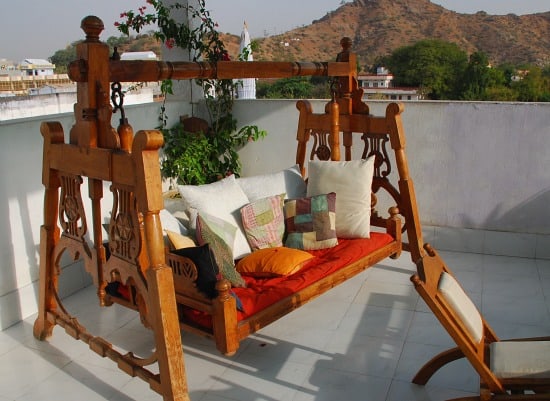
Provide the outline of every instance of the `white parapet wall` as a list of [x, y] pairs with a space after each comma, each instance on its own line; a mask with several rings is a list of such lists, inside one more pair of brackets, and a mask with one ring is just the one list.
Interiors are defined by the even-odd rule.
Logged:
[[[0, 121], [23, 119], [47, 115], [69, 113], [73, 112], [73, 106], [76, 101], [76, 87], [65, 89], [70, 90], [56, 93], [21, 96], [0, 97]], [[156, 87], [152, 85], [151, 86], [141, 87], [126, 93], [124, 99], [124, 105], [130, 105], [154, 102], [154, 95], [160, 90]]]

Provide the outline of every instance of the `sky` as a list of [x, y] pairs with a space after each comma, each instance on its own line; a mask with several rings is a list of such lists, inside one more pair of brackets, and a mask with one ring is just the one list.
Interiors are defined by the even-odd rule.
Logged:
[[[95, 15], [101, 18], [106, 26], [101, 38], [105, 40], [109, 37], [121, 35], [114, 26], [121, 12], [131, 9], [135, 10], [146, 3], [145, 0], [34, 0], [26, 1], [18, 0], [6, 2], [0, 15], [0, 59], [7, 59], [18, 63], [26, 58], [38, 58], [47, 59], [59, 49], [63, 49], [71, 43], [85, 37], [79, 25], [82, 18], [88, 15]], [[304, 25], [308, 25], [340, 6], [341, 0], [206, 0], [206, 6], [211, 12], [213, 19], [218, 22], [220, 31], [240, 35], [245, 20], [252, 38], [256, 38], [281, 33]], [[518, 15], [550, 11], [550, 2], [546, 0], [431, 0], [450, 10], [462, 13], [474, 13], [478, 11], [484, 11], [490, 14], [504, 14], [513, 13]]]

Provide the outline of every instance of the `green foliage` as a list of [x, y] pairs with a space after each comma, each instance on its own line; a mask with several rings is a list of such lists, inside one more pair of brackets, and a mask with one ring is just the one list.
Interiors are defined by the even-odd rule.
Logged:
[[521, 80], [512, 83], [511, 87], [517, 91], [518, 95], [517, 101], [532, 102], [541, 101], [546, 93], [546, 94], [550, 93], [550, 88], [548, 84], [548, 81], [543, 79], [542, 70], [538, 67], [531, 67], [528, 72]]
[[[215, 181], [230, 173], [239, 174], [241, 168], [237, 150], [248, 142], [263, 137], [266, 133], [255, 126], [246, 126], [237, 131], [237, 123], [232, 114], [232, 109], [238, 82], [233, 80], [200, 79], [196, 82], [202, 86], [211, 126], [210, 132], [206, 133], [190, 134], [183, 131], [183, 127], [179, 123], [170, 129], [166, 129], [165, 105], [162, 105], [159, 119], [165, 135], [165, 158], [162, 169], [165, 175], [177, 178], [179, 183], [190, 184], [203, 184]], [[148, 0], [147, 3], [152, 6], [153, 12], [146, 11], [148, 6], [142, 6], [136, 11], [128, 11], [121, 14], [122, 22], [115, 23], [119, 30], [128, 35], [131, 30], [139, 32], [152, 23], [159, 28], [152, 34], [168, 48], [177, 47], [188, 50], [190, 57], [193, 61], [205, 60], [211, 62], [222, 62], [229, 59], [228, 54], [217, 30], [217, 25], [212, 19], [205, 5], [205, 0], [198, 0], [196, 7], [176, 2], [166, 5], [160, 0]], [[160, 88], [164, 94], [172, 94], [171, 81], [165, 81]], [[197, 21], [199, 24], [188, 24], [187, 19]], [[180, 20], [176, 19], [173, 15], [180, 15]], [[240, 58], [244, 59], [248, 54], [244, 54]]]
[[77, 41], [68, 46], [64, 49], [58, 50], [49, 58], [51, 63], [55, 64], [56, 68], [56, 73], [66, 73], [68, 70], [68, 66], [72, 61], [76, 59], [76, 46], [79, 42]]
[[488, 56], [481, 52], [476, 52], [471, 55], [462, 80], [463, 87], [460, 97], [465, 100], [474, 100], [483, 98], [488, 87], [491, 78], [490, 73]]
[[[165, 141], [165, 159], [162, 164], [162, 171], [167, 176], [176, 178], [179, 184], [200, 185], [216, 181], [230, 174], [239, 175], [241, 167], [237, 151], [249, 142], [257, 140], [265, 136], [267, 132], [259, 130], [256, 126], [246, 126], [238, 131], [232, 130], [223, 131], [225, 135], [215, 135], [211, 133], [192, 133], [184, 131], [183, 124], [178, 124], [171, 128], [163, 130]], [[236, 126], [236, 120], [220, 123], [232, 127]]]
[[257, 98], [280, 99], [328, 98], [330, 98], [330, 90], [328, 80], [322, 77], [292, 77], [288, 78], [280, 79], [273, 82], [259, 81], [256, 92]]
[[509, 63], [505, 63], [494, 68], [490, 66], [489, 58], [482, 52], [474, 52], [467, 61], [465, 52], [459, 49], [457, 45], [437, 40], [423, 40], [413, 45], [400, 48], [393, 52], [390, 56], [378, 58], [371, 72], [378, 66], [385, 66], [395, 75], [394, 83], [398, 86], [408, 86], [419, 87], [421, 92], [430, 99], [478, 100], [497, 101], [548, 101], [550, 97], [550, 66], [543, 69], [530, 65], [515, 66]]
[[421, 87], [426, 96], [432, 99], [457, 99], [461, 84], [461, 80], [468, 62], [467, 55], [457, 45], [439, 40], [422, 40], [413, 45], [399, 48], [388, 57], [384, 59], [384, 63], [395, 76], [395, 85]]

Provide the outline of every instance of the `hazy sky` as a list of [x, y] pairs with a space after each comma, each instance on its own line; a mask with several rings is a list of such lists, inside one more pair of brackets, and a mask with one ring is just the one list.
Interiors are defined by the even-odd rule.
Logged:
[[[49, 0], [11, 1], [3, 0], [4, 4], [3, 10], [0, 14], [0, 59], [5, 58], [18, 62], [26, 58], [47, 58], [54, 54], [56, 50], [62, 49], [71, 43], [84, 37], [83, 33], [79, 27], [81, 19], [90, 14], [100, 17], [104, 22], [106, 29], [102, 35], [103, 39], [120, 34], [113, 25], [118, 19], [121, 12], [130, 9], [136, 9], [145, 4], [145, 0]], [[342, 0], [206, 0], [207, 7], [211, 10], [213, 18], [218, 22], [220, 31], [240, 34], [245, 20], [252, 37], [260, 37], [279, 33], [308, 24], [340, 6]], [[490, 14], [503, 14], [514, 13], [519, 15], [540, 12], [550, 11], [550, 0], [432, 0], [448, 9], [463, 13], [473, 13], [482, 10]]]

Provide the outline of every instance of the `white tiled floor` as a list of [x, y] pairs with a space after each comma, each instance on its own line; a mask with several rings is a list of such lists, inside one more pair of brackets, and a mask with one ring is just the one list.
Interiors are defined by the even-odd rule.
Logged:
[[[478, 384], [477, 376], [463, 359], [446, 366], [424, 387], [411, 384], [410, 380], [420, 366], [438, 352], [452, 345], [451, 340], [415, 293], [409, 278], [414, 270], [406, 253], [397, 261], [387, 261], [361, 274], [273, 324], [243, 343], [238, 353], [232, 358], [221, 357], [209, 340], [184, 333], [183, 339], [190, 398], [194, 401], [273, 401], [277, 400], [294, 401], [409, 401], [440, 400], [476, 393]], [[49, 342], [36, 341], [32, 335], [33, 318], [0, 332], [0, 401], [57, 401], [72, 400], [99, 401], [162, 400], [146, 384], [119, 371], [114, 363], [91, 352], [84, 343], [74, 340], [57, 326]], [[501, 338], [550, 335], [550, 261], [449, 252], [440, 252]], [[100, 310], [96, 305], [94, 288], [88, 288], [67, 299], [66, 305], [92, 333], [101, 335], [120, 347], [146, 355], [152, 346], [152, 334], [142, 327], [135, 313], [117, 306]]]

